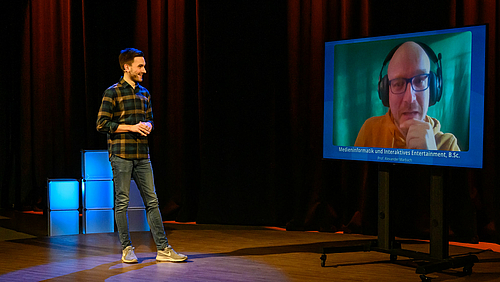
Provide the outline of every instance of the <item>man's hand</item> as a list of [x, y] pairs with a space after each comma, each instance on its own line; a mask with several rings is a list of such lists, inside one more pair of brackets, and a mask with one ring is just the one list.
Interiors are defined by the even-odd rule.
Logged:
[[152, 129], [152, 126], [150, 122], [140, 122], [134, 125], [130, 125], [120, 124], [117, 129], [114, 133], [134, 132], [137, 133], [141, 134], [142, 136], [146, 136], [150, 134]]
[[406, 145], [408, 149], [418, 149], [437, 150], [437, 147], [435, 139], [433, 130], [428, 122], [417, 120], [411, 119], [413, 120], [407, 120], [400, 125], [401, 130], [406, 133]]
[[147, 122], [146, 123], [142, 122], [138, 122], [140, 123], [136, 124], [131, 127], [131, 131], [134, 132], [141, 134], [142, 136], [146, 136], [150, 134], [152, 128], [151, 123]]

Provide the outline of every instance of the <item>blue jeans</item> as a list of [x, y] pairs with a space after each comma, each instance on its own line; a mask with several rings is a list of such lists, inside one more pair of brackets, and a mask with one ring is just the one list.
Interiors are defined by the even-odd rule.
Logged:
[[168, 241], [166, 237], [160, 212], [154, 184], [153, 173], [150, 159], [132, 159], [134, 160], [125, 159], [112, 155], [110, 159], [113, 172], [114, 187], [115, 193], [115, 219], [118, 230], [120, 242], [123, 249], [132, 245], [129, 229], [127, 212], [129, 203], [129, 197], [131, 178], [135, 180], [146, 208], [146, 213], [148, 222], [153, 238], [158, 250], [164, 250], [168, 245]]

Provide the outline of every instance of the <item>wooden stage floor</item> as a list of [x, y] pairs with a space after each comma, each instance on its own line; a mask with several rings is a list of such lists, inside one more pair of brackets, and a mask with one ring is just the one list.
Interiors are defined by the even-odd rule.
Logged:
[[[166, 223], [167, 235], [170, 243], [176, 251], [189, 255], [188, 261], [181, 263], [155, 263], [156, 248], [149, 232], [132, 232], [132, 239], [139, 260], [139, 264], [124, 264], [120, 262], [121, 252], [116, 233], [58, 236], [33, 236], [0, 228], [0, 281], [421, 281], [413, 266], [419, 262], [403, 257], [398, 257], [397, 263], [390, 263], [388, 254], [372, 252], [329, 254], [325, 267], [321, 267], [322, 248], [350, 240], [375, 239], [369, 236], [312, 232], [284, 231], [271, 228], [235, 226]], [[482, 250], [451, 244], [450, 249], [451, 256], [473, 253], [480, 259], [474, 266], [472, 276], [464, 276], [461, 269], [452, 269], [426, 275], [434, 281], [500, 281], [500, 254], [497, 250]], [[428, 253], [429, 243], [413, 240], [403, 240], [402, 248]]]

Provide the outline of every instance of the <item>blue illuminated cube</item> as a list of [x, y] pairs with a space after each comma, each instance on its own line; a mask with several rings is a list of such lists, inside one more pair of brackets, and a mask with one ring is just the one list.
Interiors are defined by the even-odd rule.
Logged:
[[146, 215], [146, 213], [145, 209], [133, 209], [129, 208], [128, 210], [129, 228], [130, 231], [150, 231], [150, 227], [149, 227]]
[[76, 210], [80, 208], [79, 201], [79, 196], [80, 184], [78, 180], [74, 179], [48, 179], [48, 183], [47, 187], [48, 191], [48, 207], [49, 211], [56, 210]]
[[131, 180], [131, 182], [129, 196], [130, 201], [129, 202], [129, 208], [145, 208], [145, 206], [139, 190], [135, 181], [133, 180]]
[[98, 233], [103, 233], [114, 232], [114, 210], [109, 209], [107, 210], [84, 210], [83, 215], [83, 234]]
[[112, 170], [107, 150], [82, 150], [82, 178], [86, 180], [112, 180], [113, 176]]
[[82, 193], [83, 209], [112, 209], [114, 206], [114, 197], [113, 180], [82, 180]]
[[79, 234], [79, 210], [58, 210], [56, 211], [49, 211], [49, 221], [48, 219], [49, 225], [49, 236], [72, 235]]

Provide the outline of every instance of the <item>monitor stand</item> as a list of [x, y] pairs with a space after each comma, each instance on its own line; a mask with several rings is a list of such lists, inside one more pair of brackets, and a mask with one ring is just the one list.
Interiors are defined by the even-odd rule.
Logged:
[[391, 164], [386, 164], [380, 163], [378, 175], [378, 240], [369, 240], [361, 243], [357, 241], [352, 245], [346, 245], [327, 247], [323, 248], [323, 253], [321, 257], [321, 266], [325, 267], [327, 255], [325, 254], [364, 251], [375, 251], [390, 254], [390, 262], [396, 262], [398, 256], [416, 259], [426, 262], [416, 267], [416, 273], [419, 274], [422, 281], [429, 281], [427, 274], [453, 268], [463, 268], [463, 272], [469, 276], [472, 272], [472, 268], [475, 262], [479, 262], [477, 256], [473, 255], [467, 255], [450, 258], [449, 251], [448, 227], [445, 214], [445, 192], [443, 188], [443, 175], [442, 168], [433, 166], [430, 181], [430, 252], [426, 253], [401, 249], [401, 243], [396, 241], [391, 226], [389, 173]]

